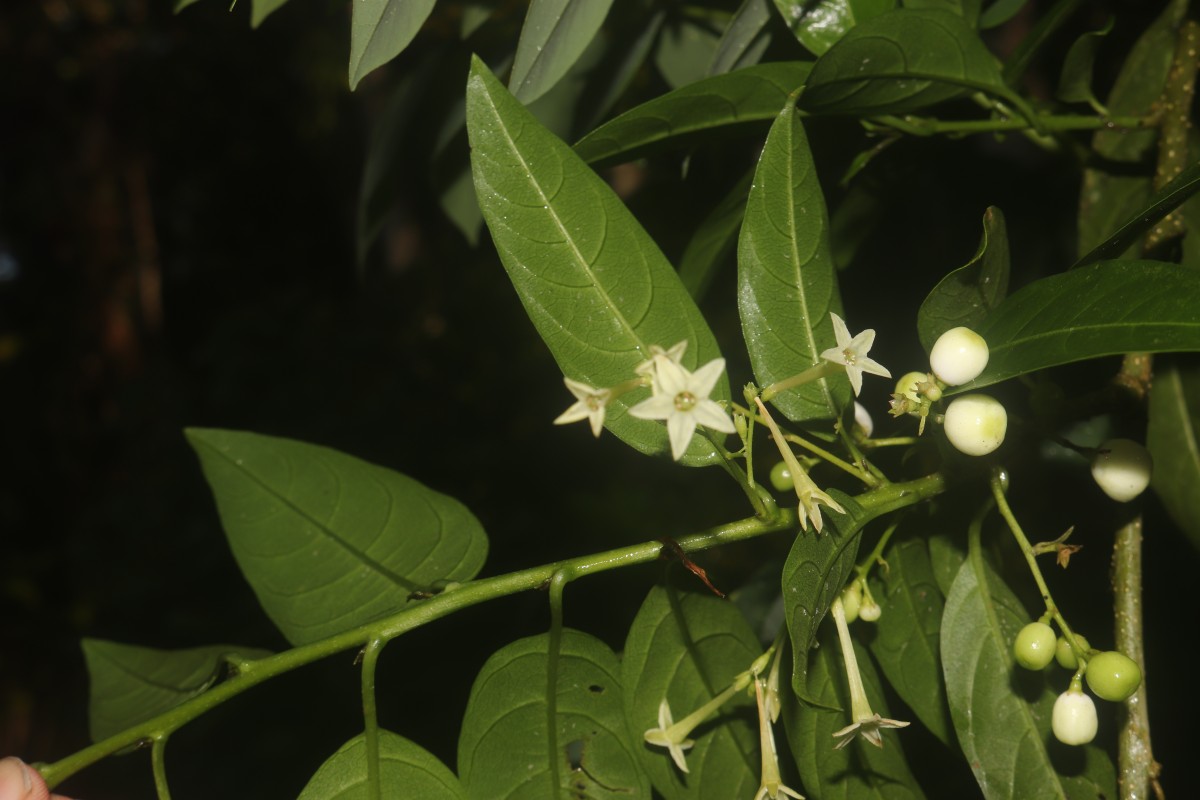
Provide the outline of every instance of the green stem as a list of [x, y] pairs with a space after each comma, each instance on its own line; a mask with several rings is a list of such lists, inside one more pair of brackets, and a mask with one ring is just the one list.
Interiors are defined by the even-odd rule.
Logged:
[[732, 456], [719, 440], [711, 435], [708, 431], [704, 430], [704, 434], [720, 457], [720, 464], [745, 493], [758, 518], [763, 519], [773, 519], [780, 512], [773, 498], [754, 483], [748, 472], [743, 470], [734, 460]]
[[1001, 480], [999, 467], [993, 471], [991, 482], [992, 493], [1001, 514], [1017, 542], [1025, 558], [1039, 590], [1047, 611], [1055, 620], [1075, 655], [1081, 667], [1088, 661], [1088, 653], [1078, 646], [1075, 636], [1054, 601], [1036, 559], [1033, 547], [1021, 528], [1007, 502]]
[[158, 800], [171, 800], [165, 765], [165, 750], [168, 739], [167, 735], [154, 738], [151, 755], [153, 779]]
[[834, 362], [823, 361], [823, 362], [795, 375], [776, 382], [766, 387], [760, 395], [764, 403], [768, 402], [783, 391], [845, 371], [845, 365]]
[[885, 548], [898, 526], [899, 521], [893, 521], [885, 530], [870, 555], [859, 564], [855, 569], [859, 576], [864, 582], [864, 588], [868, 572], [873, 564], [883, 561], [882, 554]]
[[368, 787], [370, 800], [382, 800], [382, 782], [380, 768], [379, 735], [375, 688], [376, 668], [379, 656], [386, 642], [382, 639], [374, 638], [367, 643], [362, 652], [362, 667], [361, 688], [364, 716], [364, 733], [367, 761]]
[[[860, 480], [870, 488], [874, 488], [879, 484], [869, 473], [795, 434], [789, 433], [783, 433], [783, 438], [787, 441], [798, 445], [832, 465]], [[765, 419], [749, 409], [736, 404], [731, 404], [734, 409], [748, 418], [751, 423], [758, 422], [766, 423]]]
[[[902, 117], [887, 115], [871, 119], [874, 124], [895, 129], [911, 135], [924, 136], [1031, 130], [1033, 126], [1024, 118], [948, 121], [908, 116]], [[1085, 115], [1037, 116], [1043, 131], [1049, 132], [1110, 129], [1131, 130], [1150, 126], [1153, 121], [1137, 117], [1109, 117]]]

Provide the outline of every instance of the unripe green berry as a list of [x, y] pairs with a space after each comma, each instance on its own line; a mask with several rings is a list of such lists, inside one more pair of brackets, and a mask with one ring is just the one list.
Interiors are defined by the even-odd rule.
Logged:
[[1120, 652], [1107, 651], [1098, 654], [1088, 660], [1086, 675], [1087, 684], [1098, 697], [1109, 701], [1118, 702], [1128, 699], [1139, 687], [1142, 676], [1140, 667], [1131, 659]]
[[[1078, 660], [1075, 655], [1074, 651], [1065, 637], [1060, 637], [1057, 642], [1055, 652], [1055, 658], [1057, 662], [1062, 668], [1073, 671], [1078, 669]], [[1082, 650], [1086, 652], [1090, 649], [1090, 644], [1086, 638], [1079, 634], [1075, 634], [1075, 638], [1076, 642]]]
[[955, 448], [968, 455], [981, 456], [995, 451], [1004, 440], [1007, 427], [1007, 415], [1003, 406], [992, 397], [981, 394], [969, 394], [955, 398], [946, 410], [944, 424], [946, 436]]
[[1040, 622], [1033, 622], [1026, 625], [1018, 634], [1014, 642], [1013, 649], [1014, 657], [1019, 664], [1027, 669], [1036, 670], [1044, 669], [1055, 657], [1056, 636], [1048, 624]]
[[862, 601], [862, 595], [861, 584], [856, 580], [844, 588], [841, 594], [841, 598], [847, 623], [851, 623], [858, 619]]
[[897, 381], [894, 394], [900, 395], [914, 402], [918, 401], [919, 397], [917, 390], [918, 385], [928, 380], [927, 374], [914, 371], [905, 374]]
[[769, 479], [773, 487], [778, 491], [788, 491], [794, 488], [794, 481], [789, 468], [786, 462], [780, 461], [775, 464], [772, 468], [769, 475]]
[[1081, 691], [1069, 690], [1058, 697], [1052, 710], [1052, 731], [1059, 741], [1069, 745], [1083, 745], [1092, 741], [1097, 731], [1098, 723], [1095, 705], [1091, 698]]
[[871, 596], [865, 596], [859, 611], [859, 617], [865, 622], [877, 622], [881, 616], [882, 610], [878, 603]]
[[956, 386], [970, 382], [980, 375], [988, 363], [989, 353], [986, 341], [977, 333], [967, 327], [956, 327], [945, 332], [938, 338], [930, 352], [930, 361], [931, 369], [938, 379], [950, 386]]
[[1099, 451], [1092, 459], [1091, 470], [1093, 477], [1102, 490], [1111, 498], [1120, 502], [1128, 502], [1142, 493], [1150, 482], [1153, 464], [1151, 456], [1147, 449], [1140, 444], [1128, 439], [1111, 439], [1100, 446]]

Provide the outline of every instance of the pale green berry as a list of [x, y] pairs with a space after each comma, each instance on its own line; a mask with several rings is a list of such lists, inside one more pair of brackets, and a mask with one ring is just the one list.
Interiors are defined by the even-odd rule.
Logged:
[[1142, 677], [1141, 669], [1134, 661], [1120, 652], [1106, 651], [1093, 656], [1088, 660], [1086, 674], [1087, 684], [1098, 697], [1109, 701], [1118, 702], [1128, 699], [1139, 687]]
[[[1055, 652], [1055, 658], [1057, 662], [1062, 668], [1073, 671], [1078, 669], [1078, 661], [1073, 650], [1065, 637], [1060, 637], [1057, 642]], [[1075, 639], [1080, 648], [1086, 653], [1090, 648], [1090, 644], [1086, 638], [1079, 634], [1075, 634]]]
[[931, 369], [938, 379], [950, 386], [956, 386], [970, 382], [980, 375], [988, 363], [989, 353], [986, 341], [977, 333], [967, 327], [956, 327], [945, 332], [938, 338], [930, 352], [930, 361]]
[[992, 452], [998, 448], [1004, 440], [1007, 427], [1007, 415], [1003, 405], [989, 396], [981, 394], [970, 394], [955, 398], [947, 408], [944, 419], [944, 426], [947, 437], [955, 448], [968, 455], [981, 456]]
[[786, 462], [780, 461], [775, 464], [772, 468], [769, 475], [769, 479], [773, 487], [778, 491], [788, 491], [794, 489], [794, 482], [789, 468]]
[[914, 371], [904, 374], [897, 382], [895, 388], [895, 394], [902, 396], [914, 402], [918, 401], [919, 397], [917, 390], [917, 386], [929, 380], [927, 374]]
[[1026, 625], [1018, 634], [1014, 642], [1013, 649], [1014, 657], [1019, 664], [1027, 669], [1036, 670], [1044, 669], [1055, 658], [1056, 642], [1056, 637], [1049, 625], [1041, 622], [1033, 622]]
[[1103, 443], [1092, 460], [1091, 469], [1094, 480], [1109, 497], [1120, 502], [1128, 502], [1142, 493], [1150, 482], [1153, 464], [1150, 454], [1143, 445], [1128, 439], [1113, 439]]
[[1055, 736], [1060, 742], [1069, 745], [1081, 745], [1089, 743], [1094, 739], [1098, 726], [1097, 714], [1094, 702], [1087, 694], [1077, 690], [1069, 690], [1058, 697], [1052, 710], [1052, 729]]
[[859, 611], [859, 617], [865, 622], [877, 622], [881, 616], [882, 610], [878, 603], [871, 596], [865, 596]]
[[861, 584], [856, 580], [844, 588], [841, 594], [841, 598], [847, 623], [853, 623], [859, 616], [862, 600], [862, 595]]

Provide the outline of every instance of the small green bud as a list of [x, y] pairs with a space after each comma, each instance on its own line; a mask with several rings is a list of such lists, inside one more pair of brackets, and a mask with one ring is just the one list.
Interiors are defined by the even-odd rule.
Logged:
[[1056, 637], [1049, 625], [1041, 622], [1033, 622], [1026, 625], [1018, 634], [1014, 642], [1013, 651], [1016, 661], [1022, 666], [1031, 670], [1042, 670], [1054, 659], [1056, 651]]
[[789, 468], [786, 462], [780, 461], [773, 466], [770, 472], [769, 479], [773, 487], [778, 491], [788, 491], [794, 489], [794, 481]]
[[[1065, 637], [1060, 637], [1057, 642], [1055, 650], [1055, 658], [1057, 662], [1062, 668], [1073, 671], [1078, 669], [1078, 660], [1075, 655], [1074, 651]], [[1075, 634], [1075, 640], [1081, 649], [1086, 652], [1090, 649], [1090, 644], [1086, 638], [1079, 634]]]
[[1138, 688], [1142, 680], [1141, 668], [1131, 659], [1118, 651], [1105, 651], [1089, 659], [1086, 671], [1086, 680], [1089, 687], [1101, 699], [1118, 702], [1128, 699]]

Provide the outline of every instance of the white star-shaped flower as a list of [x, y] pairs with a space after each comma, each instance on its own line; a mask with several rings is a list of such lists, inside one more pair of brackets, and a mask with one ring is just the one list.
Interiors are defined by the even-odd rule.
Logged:
[[891, 374], [886, 368], [867, 356], [875, 337], [875, 331], [869, 328], [852, 337], [845, 323], [837, 314], [830, 312], [834, 328], [837, 345], [821, 353], [822, 359], [845, 366], [846, 372], [856, 396], [860, 393], [863, 372], [890, 378]]
[[694, 743], [691, 739], [683, 738], [676, 739], [672, 734], [674, 724], [667, 700], [664, 698], [660, 704], [658, 714], [659, 727], [647, 730], [644, 734], [644, 740], [651, 745], [666, 747], [677, 767], [684, 773], [689, 772], [683, 751], [692, 747]]
[[840, 749], [846, 746], [853, 739], [856, 734], [861, 736], [876, 747], [883, 748], [883, 743], [880, 730], [886, 728], [902, 728], [908, 726], [910, 722], [882, 718], [876, 713], [868, 717], [858, 720], [852, 724], [834, 733], [833, 737], [840, 738], [834, 749]]
[[658, 393], [658, 388], [656, 378], [655, 358], [660, 355], [667, 356], [675, 365], [681, 365], [681, 360], [688, 346], [688, 340], [682, 340], [666, 350], [658, 345], [649, 345], [650, 357], [637, 365], [634, 369], [635, 374], [650, 378], [653, 393]]
[[612, 396], [611, 389], [599, 389], [564, 376], [564, 382], [569, 391], [577, 398], [576, 402], [554, 420], [554, 424], [561, 425], [588, 419], [594, 436], [599, 438], [604, 422], [606, 406]]
[[719, 404], [708, 398], [726, 366], [723, 358], [714, 359], [693, 372], [677, 364], [666, 353], [654, 356], [656, 393], [629, 409], [629, 415], [641, 419], [666, 421], [673, 459], [679, 460], [686, 450], [698, 425], [729, 434], [736, 433], [732, 420]]

